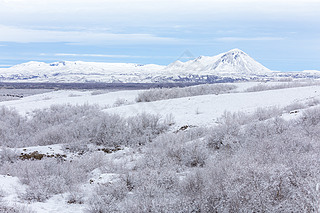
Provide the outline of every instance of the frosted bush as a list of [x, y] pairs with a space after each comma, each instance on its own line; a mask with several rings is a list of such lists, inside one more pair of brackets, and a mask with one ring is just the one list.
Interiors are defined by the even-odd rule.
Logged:
[[209, 148], [216, 150], [223, 148], [230, 148], [238, 146], [240, 143], [242, 135], [240, 131], [240, 124], [235, 119], [234, 115], [237, 115], [235, 114], [226, 113], [218, 120], [220, 121], [219, 125], [212, 129], [208, 135], [207, 133], [206, 141]]
[[169, 99], [185, 97], [201, 95], [214, 94], [221, 94], [230, 92], [235, 89], [236, 89], [236, 85], [218, 84], [207, 84], [205, 85], [201, 85], [189, 87], [179, 88], [170, 88], [152, 89], [139, 93], [136, 99], [136, 102], [151, 102], [153, 101]]
[[306, 82], [291, 82], [271, 85], [269, 84], [259, 84], [252, 87], [246, 89], [245, 91], [248, 92], [256, 92], [260, 91], [273, 90], [289, 88], [300, 87], [304, 87], [316, 85], [319, 85], [319, 82], [313, 81], [308, 81]]
[[289, 113], [294, 110], [297, 110], [306, 108], [306, 105], [302, 103], [298, 102], [294, 102], [296, 103], [293, 103], [285, 107], [284, 110], [288, 113]]
[[125, 119], [115, 115], [111, 117], [107, 116], [100, 120], [99, 120], [95, 135], [91, 141], [99, 145], [113, 146], [118, 145], [142, 145], [149, 142], [158, 135], [168, 129], [168, 124], [161, 122], [159, 117], [151, 115], [145, 114], [141, 114], [136, 116]]
[[0, 95], [0, 102], [8, 101], [15, 100], [19, 100], [19, 98], [17, 97], [8, 96]]
[[98, 212], [103, 213], [116, 212], [120, 210], [118, 204], [126, 197], [128, 190], [125, 182], [118, 182], [118, 183], [107, 186], [101, 185], [96, 186], [94, 192], [94, 194], [90, 196], [88, 203], [89, 205], [86, 212], [90, 213], [94, 213]]
[[116, 98], [118, 99], [114, 102], [113, 107], [118, 107], [126, 104], [129, 102], [125, 99], [121, 98]]
[[1, 148], [0, 149], [0, 163], [8, 162], [12, 163], [16, 161], [18, 158], [18, 153], [14, 150], [7, 148], [3, 148], [5, 147]]
[[73, 142], [65, 144], [64, 144], [63, 148], [67, 151], [73, 153], [80, 153], [82, 154], [89, 151], [90, 149], [88, 147], [88, 141], [80, 141], [82, 140], [74, 142]]
[[254, 118], [259, 120], [260, 121], [267, 120], [267, 119], [281, 115], [283, 111], [282, 109], [277, 107], [272, 107], [264, 108], [258, 107], [260, 108], [257, 108], [253, 115]]
[[29, 183], [26, 192], [20, 195], [23, 200], [31, 201], [42, 202], [46, 200], [55, 194], [60, 194], [64, 192], [67, 186], [64, 178], [56, 175], [52, 176], [42, 176], [42, 178], [36, 178]]
[[37, 213], [30, 208], [27, 207], [29, 206], [23, 205], [16, 205], [16, 204], [12, 206], [6, 205], [8, 204], [2, 203], [0, 201], [0, 212], [3, 213], [23, 213], [21, 212], [26, 213]]
[[78, 184], [83, 183], [88, 180], [88, 174], [95, 169], [103, 166], [104, 162], [103, 153], [96, 153], [91, 155], [83, 155], [83, 157], [69, 161], [59, 161], [55, 159], [47, 158], [37, 161], [33, 160], [17, 161], [14, 163], [6, 163], [1, 166], [0, 169], [1, 174], [9, 174], [18, 177], [22, 183], [28, 185], [26, 192], [20, 195], [22, 199], [33, 201], [44, 201], [54, 195], [69, 192], [69, 189], [74, 189]]
[[160, 120], [160, 117], [146, 114], [142, 114], [125, 119], [117, 115], [112, 115], [102, 112], [97, 106], [81, 105], [83, 106], [60, 105], [54, 105], [49, 108], [41, 110], [35, 110], [28, 119], [21, 116], [13, 110], [4, 107], [0, 108], [0, 135], [1, 137], [0, 146], [15, 147], [21, 147], [41, 145], [62, 144], [75, 144], [80, 142], [93, 143], [99, 145], [111, 146], [128, 145], [141, 145], [149, 142], [159, 134], [167, 130], [172, 123], [168, 123], [170, 120]]
[[[79, 107], [59, 106], [36, 113], [36, 120], [25, 120], [9, 109], [3, 109], [3, 114], [8, 120], [7, 124], [3, 119], [2, 135], [10, 139], [6, 132], [14, 132], [13, 129], [23, 125], [16, 137], [21, 133], [27, 134], [27, 124], [32, 124], [31, 134], [27, 135], [28, 140], [36, 141], [32, 134], [46, 135], [45, 129], [56, 127], [67, 139], [63, 142], [68, 150], [76, 152], [86, 149], [80, 156], [69, 161], [61, 161], [45, 158], [39, 161], [33, 160], [11, 160], [9, 149], [5, 150], [0, 167], [0, 174], [8, 174], [18, 177], [22, 183], [28, 185], [27, 190], [21, 197], [31, 201], [44, 201], [55, 194], [68, 193], [68, 203], [86, 203], [88, 212], [319, 212], [320, 148], [319, 142], [320, 112], [318, 107], [306, 110], [295, 120], [285, 120], [279, 117], [283, 110], [276, 108], [259, 109], [251, 114], [225, 112], [212, 129], [191, 127], [168, 133], [169, 125], [157, 116], [142, 114], [127, 119], [116, 115], [105, 114], [99, 110], [86, 106]], [[83, 184], [88, 183], [94, 171], [111, 171], [121, 178], [102, 184], [92, 184], [92, 194], [78, 190]], [[128, 151], [110, 155], [101, 152], [91, 152], [87, 143], [94, 143], [103, 146], [113, 146], [118, 145], [131, 146], [132, 157], [128, 157]], [[53, 115], [51, 119], [46, 113]]]

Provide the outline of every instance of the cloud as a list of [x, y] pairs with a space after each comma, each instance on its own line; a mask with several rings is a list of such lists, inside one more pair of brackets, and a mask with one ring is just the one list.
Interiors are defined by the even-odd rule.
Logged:
[[0, 25], [0, 41], [5, 42], [28, 43], [32, 43], [61, 42], [73, 44], [149, 44], [153, 43], [157, 44], [162, 43], [175, 43], [180, 41], [174, 38], [165, 37], [161, 37], [151, 34], [140, 34], [132, 33], [132, 34], [102, 32], [98, 31], [82, 30], [84, 31], [69, 31], [49, 30], [29, 29], [10, 26]]
[[271, 0], [267, 1], [255, 0], [184, 0], [125, 0], [67, 0], [0, 0], [0, 20], [4, 20], [8, 22], [15, 19], [22, 21], [26, 19], [38, 22], [42, 22], [44, 18], [48, 20], [56, 21], [75, 22], [95, 19], [97, 22], [108, 23], [120, 20], [132, 21], [136, 20], [149, 22], [151, 20], [168, 20], [177, 19], [200, 20], [205, 17], [208, 18], [213, 16], [216, 18], [221, 16], [226, 17], [232, 16], [236, 13], [246, 14], [254, 12], [255, 15], [263, 13], [282, 16], [290, 15], [295, 16], [303, 16], [311, 14], [318, 14], [320, 5], [319, 0]]
[[246, 41], [272, 41], [283, 40], [286, 38], [282, 37], [219, 37], [221, 38], [217, 38], [214, 40], [225, 42], [229, 42]]

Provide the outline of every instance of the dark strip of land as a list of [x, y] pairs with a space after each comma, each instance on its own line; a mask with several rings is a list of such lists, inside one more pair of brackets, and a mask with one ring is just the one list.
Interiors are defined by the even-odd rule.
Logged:
[[202, 84], [200, 83], [145, 83], [20, 83], [4, 82], [0, 82], [0, 88], [9, 89], [94, 89], [105, 89], [112, 90], [110, 89], [123, 90], [131, 90], [129, 89], [136, 90], [140, 89], [161, 88], [184, 87], [188, 86], [197, 85]]

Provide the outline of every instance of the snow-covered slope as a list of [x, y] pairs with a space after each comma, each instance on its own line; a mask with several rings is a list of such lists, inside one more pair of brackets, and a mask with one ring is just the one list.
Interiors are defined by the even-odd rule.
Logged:
[[255, 76], [270, 75], [272, 72], [239, 49], [234, 49], [227, 52], [211, 57], [205, 56], [201, 56], [196, 59], [185, 62], [177, 61], [167, 66], [156, 65], [154, 64], [142, 65], [130, 63], [103, 63], [75, 61], [66, 61], [50, 63], [38, 62], [33, 61], [21, 64], [8, 68], [0, 68], [0, 81], [23, 82], [101, 82], [114, 83], [116, 82], [129, 83], [180, 82], [198, 82], [225, 81], [224, 77], [238, 78], [250, 78]]

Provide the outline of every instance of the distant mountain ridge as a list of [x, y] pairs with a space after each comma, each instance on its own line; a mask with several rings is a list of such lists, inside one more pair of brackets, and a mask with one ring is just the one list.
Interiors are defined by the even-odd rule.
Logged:
[[[282, 74], [270, 70], [252, 58], [240, 49], [234, 49], [227, 52], [214, 56], [201, 56], [195, 59], [184, 62], [176, 61], [166, 66], [151, 64], [143, 65], [131, 63], [106, 63], [94, 62], [72, 61], [64, 61], [48, 63], [32, 61], [7, 68], [0, 68], [0, 81], [15, 82], [41, 82], [64, 83], [104, 82], [107, 83], [151, 83], [198, 82], [204, 83], [221, 82], [227, 82], [239, 80], [247, 80], [261, 78], [266, 78], [281, 77]], [[299, 77], [306, 75], [319, 75], [315, 72], [306, 72], [304, 73], [300, 72]], [[291, 74], [285, 73], [284, 76], [287, 77]]]

